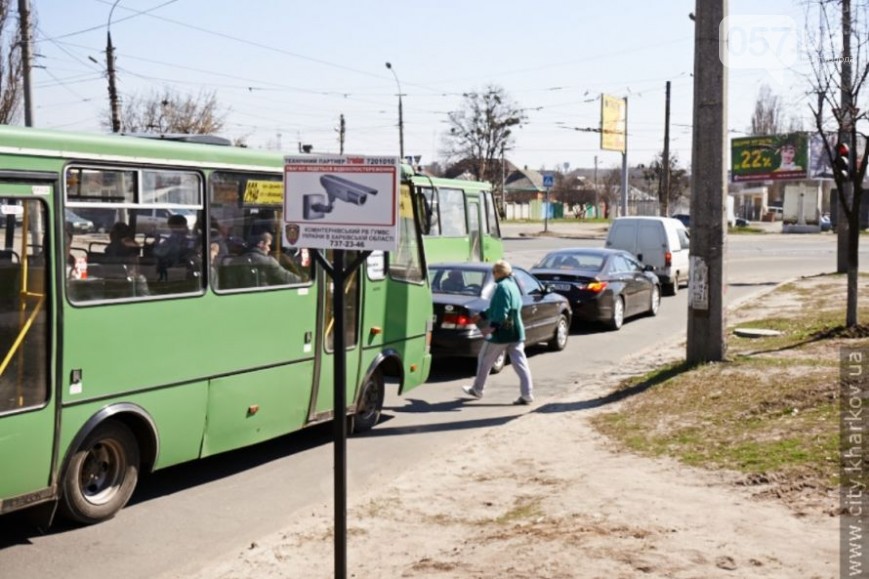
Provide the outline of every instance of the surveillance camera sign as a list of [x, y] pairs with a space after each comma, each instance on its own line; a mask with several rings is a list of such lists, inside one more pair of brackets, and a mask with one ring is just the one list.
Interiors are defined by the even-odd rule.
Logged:
[[371, 250], [395, 251], [398, 246], [398, 200], [400, 167], [398, 157], [347, 156], [289, 156], [285, 157], [284, 184], [284, 205], [285, 239], [290, 246], [323, 249]]

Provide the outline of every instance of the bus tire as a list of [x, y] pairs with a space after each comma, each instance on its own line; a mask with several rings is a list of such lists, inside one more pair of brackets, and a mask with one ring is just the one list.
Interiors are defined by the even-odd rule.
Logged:
[[379, 421], [381, 414], [385, 395], [384, 380], [381, 370], [377, 369], [369, 375], [362, 386], [362, 390], [359, 397], [355, 414], [352, 419], [352, 433], [358, 433], [365, 432], [372, 429]]
[[126, 425], [116, 420], [106, 420], [89, 434], [72, 456], [62, 479], [60, 508], [63, 515], [71, 520], [86, 524], [92, 524], [112, 518], [129, 501], [136, 487], [140, 465], [140, 451], [136, 438]]

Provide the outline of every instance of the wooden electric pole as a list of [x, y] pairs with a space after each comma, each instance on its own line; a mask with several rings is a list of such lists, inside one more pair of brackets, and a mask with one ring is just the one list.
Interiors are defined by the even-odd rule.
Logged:
[[[850, 0], [842, 0], [842, 49], [839, 130], [839, 142], [846, 144], [849, 148], [849, 166], [855, 174], [856, 167], [856, 147], [851, 138], [852, 110], [851, 22], [851, 13]], [[837, 273], [846, 273], [848, 269], [848, 255], [849, 221], [838, 194], [835, 201], [837, 205], [837, 221], [836, 225], [837, 241]], [[842, 194], [848, 206], [853, 207], [853, 180], [849, 177], [844, 183]]]
[[720, 25], [727, 14], [728, 0], [695, 0], [695, 39], [692, 158], [692, 222], [690, 280], [688, 301], [687, 362], [692, 364], [724, 360], [726, 352], [725, 319], [723, 304], [724, 284], [724, 246], [726, 231], [724, 227], [724, 209], [727, 181], [727, 168], [724, 162], [727, 140], [727, 71], [719, 57]]
[[23, 96], [24, 106], [25, 126], [32, 127], [34, 122], [33, 117], [32, 82], [31, 76], [32, 66], [32, 39], [30, 21], [30, 17], [29, 0], [18, 0], [19, 21], [21, 38], [21, 52], [23, 76], [22, 80], [23, 84]]
[[341, 113], [339, 124], [339, 154], [344, 154], [344, 148], [346, 128], [344, 115]]
[[665, 112], [664, 145], [662, 159], [662, 168], [661, 187], [662, 191], [660, 216], [667, 217], [669, 214], [670, 180], [670, 154], [669, 150], [670, 130], [670, 94], [671, 84], [668, 80], [666, 83]]

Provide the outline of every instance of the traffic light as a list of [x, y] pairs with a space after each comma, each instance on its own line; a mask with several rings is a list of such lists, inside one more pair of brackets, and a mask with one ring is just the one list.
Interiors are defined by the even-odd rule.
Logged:
[[836, 174], [840, 177], [842, 181], [849, 181], [851, 178], [851, 171], [849, 155], [849, 146], [844, 143], [838, 143], [836, 146], [836, 153], [834, 161], [834, 167]]

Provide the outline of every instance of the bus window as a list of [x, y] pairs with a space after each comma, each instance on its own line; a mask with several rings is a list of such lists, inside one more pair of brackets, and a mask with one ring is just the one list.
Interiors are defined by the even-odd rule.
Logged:
[[451, 236], [463, 236], [467, 234], [464, 193], [461, 189], [441, 188], [438, 191], [439, 208], [440, 212], [441, 235], [446, 237]]
[[388, 259], [388, 272], [391, 278], [398, 280], [412, 282], [420, 282], [424, 280], [421, 253], [421, 248], [417, 234], [417, 229], [413, 214], [412, 204], [408, 198], [410, 194], [409, 188], [402, 187], [401, 191], [402, 201], [399, 205], [401, 210], [399, 217], [399, 242], [397, 251], [390, 253]]
[[[46, 283], [50, 252], [46, 252], [45, 235], [47, 228], [47, 217], [44, 204], [37, 199], [13, 200], [4, 197], [0, 202], [4, 215], [14, 215], [15, 219], [5, 221], [2, 248], [0, 252], [0, 340], [7, 355], [0, 362], [0, 414], [12, 410], [42, 405], [49, 398], [48, 378], [49, 328], [47, 310], [50, 301], [47, 294], [49, 284]], [[14, 213], [6, 211], [6, 207], [14, 207]]]
[[312, 283], [311, 261], [308, 250], [290, 247], [284, 240], [286, 235], [283, 226], [283, 182], [281, 176], [225, 172], [216, 172], [212, 175], [209, 187], [211, 202], [209, 245], [216, 244], [215, 253], [211, 260], [211, 284], [218, 291], [287, 286]]
[[492, 193], [490, 191], [486, 191], [483, 195], [486, 209], [487, 220], [486, 227], [486, 232], [493, 237], [500, 238], [500, 232], [496, 209]]
[[74, 256], [75, 264], [67, 278], [68, 295], [74, 303], [97, 301], [139, 299], [157, 296], [199, 293], [204, 289], [204, 238], [201, 221], [204, 217], [204, 195], [201, 175], [195, 171], [69, 167], [66, 172], [66, 202], [64, 230], [68, 233], [65, 248], [66, 254]]
[[467, 207], [470, 243], [471, 243], [470, 254], [471, 261], [481, 261], [483, 257], [482, 238], [480, 223], [480, 204], [478, 200], [469, 200]]
[[432, 188], [420, 187], [425, 206], [424, 209], [423, 223], [424, 227], [423, 232], [426, 235], [440, 235], [440, 215], [437, 198]]

